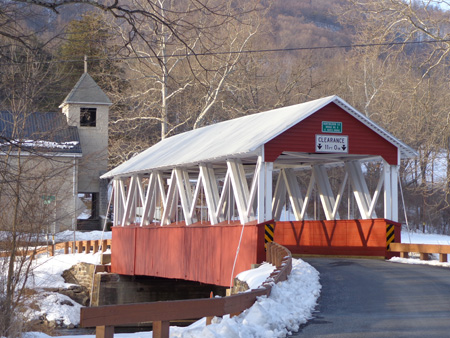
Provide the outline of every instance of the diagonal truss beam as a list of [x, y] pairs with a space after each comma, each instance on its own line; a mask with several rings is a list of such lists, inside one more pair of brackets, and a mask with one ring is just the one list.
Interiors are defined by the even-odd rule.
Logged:
[[[206, 206], [209, 223], [213, 225], [222, 222], [226, 219], [226, 210], [236, 211], [241, 221], [245, 223], [255, 219], [262, 220], [273, 215], [275, 219], [280, 219], [282, 211], [288, 200], [291, 206], [296, 220], [304, 220], [306, 213], [315, 186], [320, 196], [321, 205], [327, 220], [339, 219], [338, 211], [347, 181], [349, 180], [362, 219], [366, 219], [376, 217], [375, 207], [385, 187], [385, 217], [393, 217], [396, 206], [390, 196], [394, 190], [398, 174], [395, 168], [386, 163], [373, 194], [371, 197], [359, 160], [345, 163], [345, 176], [335, 198], [328, 176], [326, 166], [322, 165], [313, 165], [311, 177], [304, 198], [295, 172], [293, 168], [282, 168], [279, 173], [272, 199], [266, 199], [265, 190], [269, 180], [271, 190], [273, 167], [264, 163], [260, 155], [253, 170], [253, 179], [249, 187], [247, 177], [250, 173], [245, 171], [242, 162], [237, 159], [227, 159], [227, 170], [222, 181], [218, 180], [211, 163], [198, 165], [198, 177], [192, 180], [185, 168], [173, 168], [167, 185], [161, 172], [155, 171], [146, 176], [142, 175], [134, 175], [127, 179], [117, 178], [113, 180], [114, 194], [114, 224], [127, 225], [137, 223], [148, 225], [154, 223], [157, 206], [162, 206], [161, 225], [169, 224], [175, 221], [177, 212], [181, 210], [181, 217], [187, 226], [197, 222], [198, 203]], [[223, 182], [223, 187], [219, 190], [219, 182]], [[270, 205], [260, 205], [268, 200]]]
[[153, 222], [156, 206], [156, 200], [158, 195], [156, 190], [157, 182], [157, 178], [158, 172], [154, 172], [149, 175], [147, 191], [145, 191], [142, 185], [142, 181], [140, 181], [138, 185], [139, 191], [139, 195], [143, 203], [141, 225], [147, 225]]
[[372, 199], [363, 174], [360, 163], [356, 161], [346, 162], [345, 167], [348, 173], [351, 184], [353, 188], [353, 193], [362, 219], [377, 218], [374, 208], [382, 186], [379, 180], [377, 189], [375, 192], [374, 199]]
[[176, 182], [182, 209], [184, 216], [186, 225], [189, 225], [196, 221], [195, 217], [191, 217], [192, 199], [192, 194], [190, 182], [189, 175], [186, 169], [177, 168], [173, 170], [175, 174]]
[[316, 182], [319, 193], [319, 195], [324, 213], [327, 220], [340, 219], [339, 214], [336, 210], [336, 214], [333, 214], [333, 210], [337, 208], [336, 202], [326, 170], [325, 165], [314, 165], [312, 168], [313, 172]]
[[247, 223], [250, 219], [247, 215], [247, 208], [249, 201], [249, 190], [244, 169], [243, 165], [239, 160], [235, 159], [227, 160], [227, 166], [230, 173], [230, 178], [239, 217], [242, 223]]
[[[246, 166], [238, 159], [228, 159], [224, 179], [218, 179], [212, 165], [208, 163], [198, 165], [198, 176], [194, 179], [185, 168], [180, 167], [172, 169], [169, 180], [161, 171], [153, 171], [148, 174], [133, 175], [128, 178], [118, 178], [114, 180], [115, 225], [139, 224], [143, 226], [154, 224], [159, 217], [161, 225], [166, 225], [182, 219], [187, 226], [197, 222], [197, 211], [200, 204], [202, 208], [206, 205], [209, 223], [213, 225], [238, 216], [242, 224], [258, 219], [265, 220], [272, 217], [272, 179], [273, 163], [263, 163], [263, 156], [258, 156], [254, 166]], [[297, 196], [300, 191], [298, 187], [292, 189]], [[248, 176], [252, 176], [252, 182], [248, 181]], [[155, 214], [159, 208], [162, 214]], [[293, 180], [291, 176], [284, 180]], [[269, 192], [269, 198], [264, 195]], [[223, 181], [223, 188], [219, 187]]]
[[[176, 195], [177, 191], [177, 184], [174, 169], [171, 174], [170, 182], [167, 193], [166, 197], [163, 201], [163, 212], [161, 218], [161, 225], [167, 225], [173, 222], [175, 217], [174, 218], [176, 211], [176, 207], [178, 200]], [[161, 183], [160, 186], [161, 188]]]
[[299, 184], [293, 169], [283, 169], [283, 175], [287, 189], [288, 196], [291, 204], [294, 215], [297, 221], [301, 219], [301, 214], [303, 203], [304, 203]]
[[[133, 175], [130, 179], [130, 182], [126, 196], [125, 206], [122, 220], [121, 224], [124, 225], [130, 225], [132, 221], [134, 222], [136, 215], [137, 183], [138, 179], [137, 175]], [[123, 181], [121, 181], [122, 183], [122, 191], [124, 191], [123, 185]]]
[[273, 215], [275, 220], [279, 220], [281, 216], [282, 212], [283, 209], [286, 203], [286, 192], [287, 192], [285, 180], [283, 178], [283, 173], [282, 175], [283, 170], [281, 170], [278, 176], [277, 182], [276, 182], [272, 204]]

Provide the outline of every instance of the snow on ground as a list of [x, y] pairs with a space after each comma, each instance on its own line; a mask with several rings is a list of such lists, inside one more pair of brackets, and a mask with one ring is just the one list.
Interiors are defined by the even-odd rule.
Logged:
[[[234, 317], [215, 318], [212, 325], [206, 326], [204, 318], [185, 328], [170, 326], [171, 337], [189, 338], [194, 337], [285, 337], [289, 332], [297, 331], [300, 325], [310, 319], [320, 293], [319, 273], [310, 265], [299, 259], [294, 259], [292, 272], [287, 281], [275, 285], [270, 296], [259, 298], [255, 305], [238, 316]], [[97, 263], [99, 259], [98, 255], [75, 254], [50, 257], [41, 256], [36, 262], [35, 276], [29, 285], [38, 290], [42, 290], [47, 287], [71, 287], [61, 278], [62, 271], [82, 261]], [[71, 323], [77, 325], [79, 321], [79, 304], [69, 305], [70, 299], [62, 295], [40, 292], [40, 306], [43, 311], [47, 311], [47, 316], [65, 324]], [[449, 236], [402, 231], [402, 242], [407, 243], [450, 244]], [[262, 283], [273, 270], [271, 264], [262, 264], [259, 268], [240, 273], [239, 278], [246, 281], [251, 288], [255, 288]], [[111, 233], [98, 232], [76, 233], [76, 240], [99, 239], [111, 238]], [[440, 263], [436, 261], [421, 261], [415, 258], [406, 259], [394, 258], [390, 261], [412, 264], [430, 264], [450, 267], [450, 263]], [[114, 335], [120, 338], [152, 338], [152, 332], [140, 332], [138, 333], [120, 334]], [[58, 240], [73, 240], [73, 231], [68, 231], [57, 235]], [[42, 333], [28, 333], [25, 338], [50, 338]], [[83, 336], [65, 336], [62, 338], [93, 338], [93, 335]], [[39, 314], [29, 312], [31, 317]]]
[[[410, 243], [429, 244], [433, 244], [450, 245], [450, 236], [435, 234], [429, 234], [418, 232], [409, 232], [403, 229], [402, 234], [402, 243]], [[450, 263], [441, 263], [438, 259], [438, 255], [430, 255], [431, 260], [426, 261], [420, 260], [418, 255], [408, 258], [393, 257], [389, 261], [391, 262], [409, 264], [417, 264], [438, 266], [445, 267], [450, 267]]]
[[[104, 232], [100, 231], [96, 231], [84, 232], [76, 231], [75, 234], [75, 239], [76, 241], [85, 240], [92, 240], [111, 239], [112, 237], [112, 232], [110, 231], [106, 231]], [[55, 241], [58, 242], [73, 241], [74, 239], [74, 231], [70, 231], [68, 230], [56, 234], [55, 237]]]
[[248, 270], [241, 273], [237, 275], [237, 278], [242, 281], [246, 282], [250, 289], [255, 289], [259, 287], [275, 269], [275, 265], [274, 267], [271, 263], [264, 262], [256, 269]]
[[[244, 311], [241, 315], [231, 318], [227, 316], [222, 319], [216, 318], [215, 322], [209, 326], [195, 325], [185, 328], [171, 327], [171, 337], [193, 338], [198, 337], [284, 337], [292, 331], [298, 331], [299, 326], [311, 318], [320, 293], [319, 273], [311, 266], [300, 259], [293, 259], [293, 269], [287, 281], [279, 283], [272, 287], [270, 297], [260, 297], [251, 308]], [[268, 272], [270, 268], [262, 267]]]
[[27, 299], [25, 305], [28, 308], [23, 315], [30, 321], [37, 320], [44, 317], [49, 322], [54, 322], [56, 326], [73, 328], [75, 325], [72, 323], [79, 323], [80, 319], [80, 310], [82, 306], [67, 296], [56, 292], [50, 292], [42, 291]]
[[[187, 327], [177, 327], [171, 326], [170, 330], [171, 336], [183, 338], [214, 337], [228, 338], [235, 337], [258, 337], [265, 338], [284, 337], [291, 332], [299, 330], [299, 326], [311, 318], [320, 293], [319, 273], [311, 266], [300, 259], [293, 259], [292, 271], [287, 281], [281, 282], [273, 286], [270, 297], [260, 297], [252, 307], [238, 316], [233, 317], [215, 318], [212, 325], [207, 326], [204, 318]], [[241, 273], [241, 277], [253, 286], [265, 280], [273, 270], [269, 264], [263, 264], [260, 268]], [[152, 332], [141, 332], [132, 334], [120, 334], [114, 335], [121, 338], [152, 338]], [[26, 334], [25, 338], [50, 338], [46, 334], [33, 332]], [[94, 334], [85, 336], [63, 336], [67, 338], [71, 337], [82, 338], [94, 338]], [[54, 307], [61, 307], [56, 301]]]
[[[47, 253], [40, 254], [32, 263], [31, 269], [32, 273], [28, 279], [26, 287], [34, 291], [27, 299], [24, 305], [24, 315], [28, 321], [38, 320], [40, 318], [44, 318], [49, 322], [53, 322], [58, 326], [72, 327], [78, 325], [80, 320], [80, 311], [81, 305], [70, 299], [69, 297], [57, 292], [61, 289], [69, 289], [75, 286], [65, 282], [62, 276], [64, 271], [81, 262], [96, 264], [100, 264], [100, 253], [94, 254], [70, 254], [66, 255], [62, 254], [63, 250], [59, 250], [53, 258]], [[75, 234], [75, 240], [86, 240], [107, 239], [111, 239], [111, 232], [94, 231], [92, 232], [81, 232], [77, 231]], [[65, 231], [55, 235], [56, 242], [71, 241], [74, 237], [74, 231]], [[1, 232], [0, 237], [8, 238], [9, 233]]]
[[450, 236], [435, 234], [430, 234], [419, 232], [409, 232], [403, 228], [402, 233], [402, 243], [412, 243], [431, 244], [435, 244], [450, 245]]
[[48, 322], [54, 322], [58, 326], [72, 327], [78, 325], [80, 321], [80, 311], [81, 305], [72, 300], [69, 297], [54, 291], [60, 289], [69, 289], [75, 285], [64, 282], [62, 275], [63, 271], [69, 269], [73, 266], [81, 262], [96, 264], [100, 264], [100, 253], [92, 254], [58, 254], [52, 257], [45, 254], [40, 255], [33, 263], [32, 268], [33, 272], [27, 283], [27, 287], [36, 291], [36, 293], [27, 299], [25, 315], [29, 321], [37, 320], [44, 317]]
[[435, 259], [426, 261], [422, 260], [421, 261], [418, 257], [414, 258], [406, 258], [394, 257], [389, 260], [390, 262], [399, 263], [409, 264], [424, 265], [428, 265], [444, 267], [450, 268], [450, 262], [442, 263]]
[[[93, 231], [87, 232], [75, 231], [75, 241], [84, 240], [90, 240], [111, 239], [112, 237], [112, 231], [106, 231], [105, 232], [99, 231]], [[55, 243], [70, 241], [74, 241], [74, 231], [66, 230], [68, 231], [63, 231], [55, 234]], [[0, 241], [9, 240], [11, 237], [11, 233], [4, 231], [0, 231]], [[38, 235], [40, 241], [45, 240], [47, 234], [43, 233]], [[26, 238], [32, 240], [36, 240], [37, 236], [33, 236], [33, 238]], [[49, 234], [50, 240], [52, 239], [51, 233]]]
[[100, 264], [100, 254], [99, 252], [95, 254], [87, 254], [83, 253], [77, 254], [57, 254], [52, 257], [45, 254], [40, 255], [33, 263], [33, 273], [27, 284], [27, 287], [35, 289], [50, 288], [57, 288], [61, 287], [66, 288], [70, 287], [72, 284], [65, 283], [64, 279], [62, 276], [63, 271], [69, 269], [73, 266], [81, 262], [85, 262], [95, 264]]

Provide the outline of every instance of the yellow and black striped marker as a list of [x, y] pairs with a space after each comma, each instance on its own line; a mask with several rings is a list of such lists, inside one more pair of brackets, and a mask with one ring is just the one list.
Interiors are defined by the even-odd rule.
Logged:
[[386, 227], [386, 249], [389, 250], [390, 250], [390, 245], [395, 239], [395, 228], [393, 224], [387, 224]]
[[273, 223], [268, 223], [266, 224], [265, 225], [265, 247], [268, 242], [273, 242], [274, 234], [274, 230], [275, 224]]

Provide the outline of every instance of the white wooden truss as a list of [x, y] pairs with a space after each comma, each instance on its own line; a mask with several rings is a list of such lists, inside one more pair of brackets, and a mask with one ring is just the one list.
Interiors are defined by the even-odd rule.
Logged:
[[[378, 217], [381, 210], [380, 195], [384, 198], [384, 217], [393, 221], [398, 221], [397, 191], [398, 167], [402, 158], [411, 158], [419, 155], [414, 150], [377, 125], [337, 96], [331, 96], [300, 104], [224, 121], [166, 138], [105, 174], [101, 178], [114, 180], [114, 225], [142, 224], [169, 224], [180, 221], [187, 225], [205, 221], [212, 225], [227, 221], [239, 221], [244, 224], [253, 221], [263, 222], [273, 219], [278, 220], [289, 209], [288, 214], [297, 220], [324, 218], [328, 220], [350, 218], [350, 211], [344, 212], [343, 201], [347, 197], [348, 209], [357, 210], [351, 216], [364, 219]], [[357, 120], [364, 128], [372, 131], [397, 149], [397, 159], [392, 148], [383, 146], [367, 149], [368, 153], [342, 152], [305, 152], [303, 145], [296, 152], [282, 135], [290, 137], [286, 132], [312, 116], [328, 106], [336, 107]], [[381, 161], [381, 175], [376, 185], [369, 188], [359, 161]], [[329, 167], [340, 166], [345, 170], [339, 187], [333, 187], [328, 176]], [[310, 170], [309, 182], [300, 187], [298, 180], [299, 170]], [[304, 144], [300, 133], [292, 138], [292, 145], [298, 141]], [[352, 133], [357, 124], [350, 124], [346, 132]], [[366, 141], [358, 136], [349, 143]], [[329, 133], [323, 127], [314, 133]], [[310, 144], [314, 139], [305, 140], [304, 145]], [[268, 157], [273, 163], [265, 161], [266, 149]], [[389, 162], [382, 160], [383, 155]]]
[[[134, 175], [128, 178], [115, 178], [113, 182], [114, 190], [114, 225], [120, 225], [138, 224], [142, 226], [154, 223], [164, 225], [183, 220], [187, 226], [197, 222], [206, 221], [210, 224], [214, 225], [227, 220], [231, 221], [238, 220], [244, 224], [254, 220], [264, 221], [264, 219], [271, 219], [271, 199], [265, 196], [272, 196], [271, 189], [272, 176], [271, 172], [272, 164], [263, 163], [260, 156], [254, 165], [245, 167], [250, 167], [252, 171], [247, 170], [239, 159], [231, 159], [226, 161], [226, 171], [222, 178], [217, 176], [212, 164], [199, 164], [196, 175], [190, 174], [186, 168], [174, 168], [170, 174], [170, 179], [165, 179], [163, 173], [155, 170], [147, 175]], [[200, 215], [204, 214], [202, 210], [206, 209], [205, 217], [198, 217], [200, 208]]]
[[166, 225], [176, 222], [183, 221], [187, 226], [201, 221], [213, 225], [228, 221], [238, 221], [243, 224], [253, 221], [263, 222], [273, 219], [280, 220], [283, 211], [289, 206], [294, 220], [299, 221], [313, 218], [307, 214], [308, 207], [314, 199], [313, 194], [318, 195], [322, 212], [326, 220], [342, 219], [339, 210], [346, 188], [350, 189], [361, 219], [377, 218], [375, 208], [380, 196], [384, 196], [384, 217], [396, 221], [398, 217], [397, 206], [397, 166], [393, 166], [383, 161], [383, 169], [374, 192], [370, 193], [359, 161], [348, 161], [343, 164], [345, 171], [339, 187], [333, 191], [327, 172], [327, 167], [323, 164], [315, 164], [311, 166], [309, 182], [307, 186], [302, 187], [297, 179], [298, 167], [276, 168], [278, 173], [273, 194], [272, 187], [274, 164], [264, 162], [260, 155], [253, 164], [244, 164], [238, 159], [230, 159], [218, 169], [210, 163], [203, 163], [194, 168], [174, 168], [169, 172], [153, 171], [147, 174], [133, 175], [129, 178], [114, 178], [114, 225], [138, 224], [142, 226], [153, 224]]
[[397, 190], [398, 168], [383, 161], [383, 171], [379, 178], [376, 188], [371, 196], [368, 188], [361, 165], [360, 161], [349, 161], [344, 163], [345, 172], [335, 197], [330, 183], [326, 166], [319, 164], [311, 166], [311, 173], [305, 196], [302, 196], [300, 184], [297, 179], [295, 170], [291, 168], [285, 168], [280, 170], [277, 180], [272, 205], [275, 220], [280, 220], [283, 211], [289, 203], [295, 221], [299, 221], [309, 219], [306, 212], [309, 204], [311, 202], [314, 189], [317, 191], [324, 216], [328, 220], [332, 220], [341, 219], [338, 210], [343, 199], [344, 191], [349, 180], [351, 191], [357, 206], [360, 218], [363, 219], [378, 218], [375, 209], [384, 186], [384, 218], [396, 221], [398, 220]]

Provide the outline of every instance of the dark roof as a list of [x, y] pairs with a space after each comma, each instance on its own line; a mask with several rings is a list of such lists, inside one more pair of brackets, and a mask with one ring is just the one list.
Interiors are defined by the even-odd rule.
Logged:
[[25, 150], [32, 151], [73, 154], [80, 154], [82, 153], [79, 135], [77, 127], [68, 125], [64, 114], [57, 112], [53, 112], [41, 113], [37, 112], [26, 114], [15, 114], [9, 111], [0, 111], [0, 142], [3, 147], [8, 146], [12, 144]]
[[104, 104], [111, 105], [112, 103], [107, 96], [97, 84], [88, 73], [84, 73], [71, 91], [64, 100], [60, 107], [67, 103], [92, 104]]

